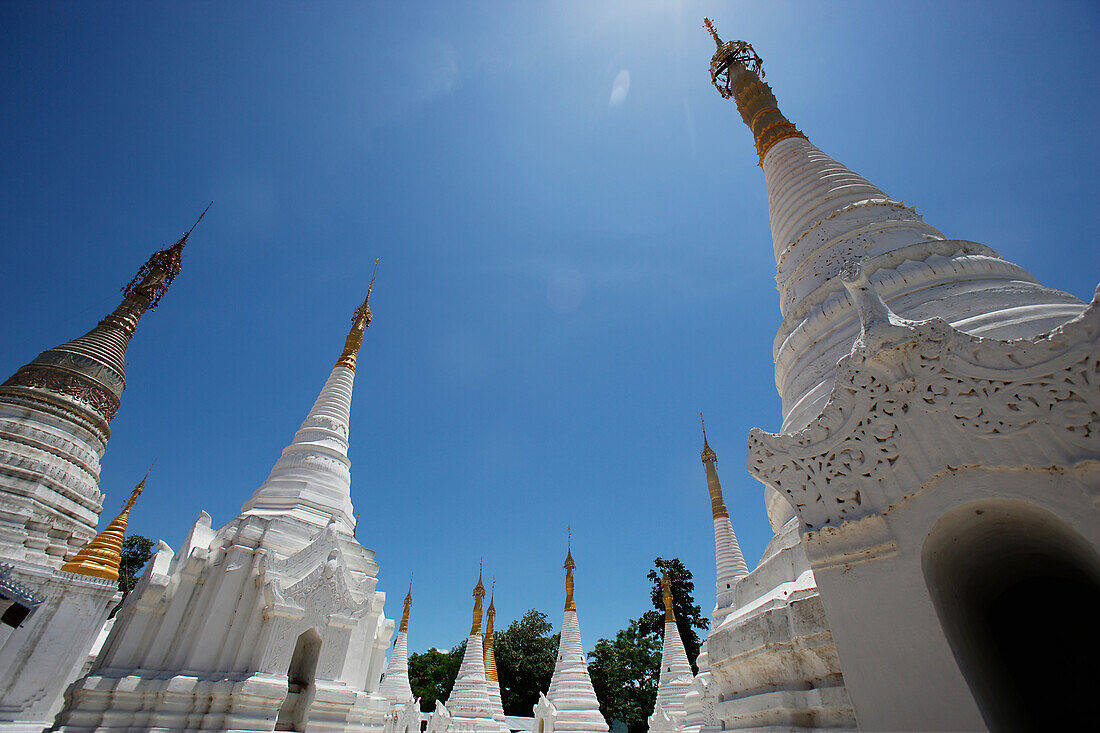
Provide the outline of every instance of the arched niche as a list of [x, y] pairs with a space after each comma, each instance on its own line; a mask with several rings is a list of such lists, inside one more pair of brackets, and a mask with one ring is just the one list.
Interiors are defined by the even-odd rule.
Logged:
[[988, 727], [994, 731], [1081, 730], [1090, 728], [1095, 715], [1088, 706], [1099, 649], [1096, 617], [1100, 602], [1100, 559], [1090, 544], [1053, 513], [1020, 500], [992, 499], [965, 504], [948, 511], [935, 522], [922, 547], [922, 571], [944, 633]]
[[305, 731], [308, 718], [309, 705], [312, 700], [317, 666], [320, 654], [322, 640], [316, 629], [310, 628], [298, 637], [288, 669], [288, 691], [278, 715], [275, 730], [280, 731]]

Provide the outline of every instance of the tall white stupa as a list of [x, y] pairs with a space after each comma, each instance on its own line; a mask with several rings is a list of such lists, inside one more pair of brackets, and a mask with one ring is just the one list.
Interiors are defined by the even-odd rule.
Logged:
[[384, 594], [376, 590], [378, 567], [371, 552], [354, 539], [350, 493], [350, 462], [347, 455], [352, 391], [358, 352], [372, 316], [367, 299], [356, 309], [344, 348], [310, 412], [270, 473], [235, 519], [213, 531], [210, 516], [202, 512], [177, 554], [162, 541], [136, 588], [131, 591], [91, 672], [71, 686], [55, 727], [70, 731], [156, 729], [219, 730], [381, 730], [391, 703], [376, 694], [394, 624], [383, 615]]
[[571, 553], [571, 541], [564, 565], [566, 573], [566, 597], [558, 653], [548, 692], [540, 698], [534, 707], [535, 729], [546, 732], [563, 733], [584, 733], [596, 731], [608, 731], [609, 727], [599, 708], [599, 703], [593, 687], [587, 665], [581, 637], [574, 595], [574, 581], [573, 572], [576, 565]]
[[402, 616], [395, 642], [381, 682], [379, 686], [377, 695], [392, 705], [387, 717], [383, 733], [420, 733], [422, 717], [420, 709], [420, 701], [412, 690], [409, 678], [407, 636], [412, 597], [412, 578], [405, 598]]
[[684, 700], [692, 685], [693, 673], [678, 627], [673, 605], [674, 601], [668, 571], [662, 568], [662, 594], [665, 610], [665, 624], [657, 696], [654, 711], [648, 721], [650, 733], [678, 733], [683, 730], [686, 719]]
[[[713, 630], [706, 644], [710, 679], [700, 680], [724, 729], [770, 726], [882, 730], [949, 729], [1080, 729], [1092, 724], [1087, 711], [1058, 701], [1085, 697], [1094, 656], [1083, 641], [1095, 637], [1095, 620], [1084, 610], [1100, 602], [1100, 530], [1095, 501], [1100, 487], [1100, 298], [1087, 306], [1072, 295], [1043, 286], [1031, 274], [980, 243], [947, 238], [913, 210], [816, 148], [780, 111], [751, 44], [722, 41], [709, 21], [705, 22], [718, 46], [710, 67], [712, 83], [724, 98], [732, 98], [755, 140], [767, 192], [782, 317], [773, 352], [777, 388], [784, 402], [780, 433], [751, 432], [747, 466], [762, 483], [774, 536], [758, 566], [734, 585], [734, 609]], [[1050, 639], [1033, 644], [1024, 629], [1052, 629]]]
[[[153, 254], [125, 288], [122, 303], [87, 334], [43, 352], [0, 385], [0, 577], [0, 596], [4, 609], [4, 623], [0, 624], [0, 728], [39, 731], [50, 724], [61, 704], [64, 687], [78, 675], [112, 607], [118, 603], [117, 568], [112, 547], [103, 548], [100, 536], [92, 542], [104, 501], [100, 488], [100, 466], [126, 384], [126, 352], [142, 315], [156, 307], [182, 268], [182, 251], [194, 226], [173, 245]], [[107, 530], [124, 529], [129, 507]]]

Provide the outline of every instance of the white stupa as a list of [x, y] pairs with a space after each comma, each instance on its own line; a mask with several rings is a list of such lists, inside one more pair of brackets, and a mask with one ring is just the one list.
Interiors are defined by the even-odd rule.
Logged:
[[[102, 548], [103, 532], [96, 538], [96, 528], [105, 500], [100, 488], [100, 466], [126, 384], [126, 352], [144, 313], [155, 308], [181, 269], [188, 231], [173, 245], [154, 253], [125, 289], [121, 304], [86, 334], [41, 353], [0, 385], [0, 605], [4, 610], [4, 623], [0, 625], [0, 729], [38, 731], [50, 725], [62, 703], [64, 687], [78, 676], [109, 614], [119, 599], [117, 550]], [[104, 530], [120, 543], [129, 505], [122, 515]]]
[[582, 643], [574, 595], [574, 583], [573, 572], [576, 566], [569, 546], [564, 566], [566, 573], [566, 601], [557, 657], [548, 692], [540, 697], [534, 708], [535, 730], [558, 733], [584, 733], [596, 731], [608, 731], [609, 727], [599, 709], [599, 704], [591, 680]]
[[[948, 238], [908, 207], [817, 148], [780, 111], [751, 44], [722, 41], [707, 20], [717, 46], [710, 77], [723, 98], [732, 99], [755, 140], [767, 194], [782, 318], [772, 354], [783, 411], [780, 433], [751, 432], [746, 463], [764, 485], [768, 515], [775, 534], [759, 564], [734, 584], [733, 610], [717, 622], [706, 643], [708, 674], [686, 699], [688, 709], [711, 700], [721, 728], [860, 728], [869, 730], [1084, 729], [1093, 723], [1088, 709], [1061, 701], [1086, 698], [1095, 657], [1081, 642], [1095, 637], [1095, 619], [1087, 610], [1100, 600], [1100, 526], [1094, 515], [1100, 480], [1100, 396], [1096, 388], [1100, 349], [1100, 293], [1091, 305], [1039, 283], [1030, 273], [983, 244]], [[1021, 628], [1049, 628], [1056, 638], [1031, 644]]]
[[665, 609], [665, 624], [657, 698], [654, 711], [649, 720], [649, 730], [653, 733], [678, 733], [683, 730], [686, 720], [685, 697], [691, 688], [693, 680], [693, 672], [678, 628], [673, 606], [673, 597], [667, 570], [662, 570], [662, 592]]
[[734, 587], [739, 579], [747, 575], [748, 570], [729, 516], [716, 468], [717, 456], [706, 441], [705, 423], [700, 412], [704, 442], [701, 458], [706, 469], [707, 483], [711, 501], [716, 553], [717, 580], [716, 585], [716, 605], [712, 615], [716, 622], [730, 613], [734, 606]]
[[482, 632], [484, 588], [481, 570], [473, 594], [475, 601], [472, 617], [472, 624], [465, 651], [450, 695], [446, 703], [437, 702], [436, 710], [429, 716], [428, 731], [505, 733], [508, 729], [500, 722], [495, 720], [485, 672], [483, 639]]
[[405, 598], [402, 616], [395, 642], [381, 682], [378, 689], [379, 695], [395, 703], [404, 703], [414, 699], [414, 695], [411, 688], [408, 670], [408, 660], [407, 637], [409, 616], [412, 600], [411, 592], [412, 584], [411, 579], [409, 589]]
[[420, 708], [420, 701], [413, 693], [409, 680], [407, 638], [409, 616], [412, 600], [411, 592], [412, 582], [410, 577], [410, 586], [404, 601], [403, 613], [394, 645], [381, 682], [378, 689], [377, 695], [393, 705], [387, 715], [383, 733], [419, 733], [423, 717]]
[[236, 518], [216, 531], [203, 511], [177, 554], [162, 541], [140, 581], [128, 597], [90, 674], [71, 685], [55, 726], [68, 731], [156, 729], [219, 730], [381, 730], [391, 704], [376, 694], [394, 624], [383, 615], [384, 594], [376, 590], [378, 567], [371, 552], [354, 539], [350, 494], [350, 462], [347, 455], [352, 391], [358, 353], [372, 316], [367, 300], [357, 309], [342, 353], [311, 410], [270, 473]]

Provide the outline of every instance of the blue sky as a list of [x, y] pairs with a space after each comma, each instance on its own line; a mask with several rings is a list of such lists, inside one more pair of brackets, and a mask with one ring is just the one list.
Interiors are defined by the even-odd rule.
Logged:
[[638, 3], [604, 3], [5, 3], [0, 6], [0, 161], [0, 373], [10, 374], [40, 351], [82, 333], [116, 305], [122, 287], [152, 251], [173, 242], [211, 198], [216, 202], [186, 249], [183, 271], [157, 311], [144, 317], [128, 356], [128, 387], [102, 467], [106, 517], [112, 517], [154, 456], [158, 464], [131, 518], [131, 529], [177, 547], [202, 508], [220, 525], [234, 516], [289, 441], [332, 367], [376, 256], [383, 259], [372, 300], [375, 317], [360, 357], [352, 425], [353, 499], [362, 516], [358, 538], [376, 551], [391, 618], [416, 571], [410, 647], [451, 646], [466, 634], [479, 557], [497, 581], [498, 618], [504, 623], [535, 606], [560, 623], [566, 526], [573, 526], [581, 625], [589, 648], [649, 605], [645, 572], [655, 556], [678, 556], [695, 572], [700, 605], [713, 606], [713, 543], [697, 413], [704, 410], [736, 532], [753, 562], [769, 537], [760, 487], [743, 468], [746, 432], [780, 425], [770, 352], [779, 316], [763, 182], [748, 130], [708, 83], [712, 42], [700, 25], [708, 14], [724, 36], [753, 42], [784, 111], [820, 147], [918, 211], [950, 237], [983, 242], [1052, 285], [1088, 300], [1100, 275], [1095, 233], [1100, 9], [1093, 3]]

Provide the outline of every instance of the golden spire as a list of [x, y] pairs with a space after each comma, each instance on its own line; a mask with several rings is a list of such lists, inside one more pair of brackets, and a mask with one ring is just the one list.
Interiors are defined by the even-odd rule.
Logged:
[[482, 631], [483, 603], [483, 599], [485, 595], [485, 590], [482, 579], [483, 562], [479, 564], [479, 578], [477, 584], [474, 589], [473, 594], [475, 601], [473, 612], [472, 624], [470, 634], [473, 635], [481, 635]]
[[662, 576], [661, 580], [663, 600], [665, 608], [665, 622], [675, 622], [676, 619], [673, 608], [673, 598], [671, 588], [670, 580], [667, 572], [667, 568], [662, 567]]
[[362, 345], [365, 332], [373, 317], [369, 305], [369, 299], [380, 259], [376, 259], [375, 266], [365, 299], [361, 305], [354, 311], [352, 319], [352, 326], [345, 341], [344, 350], [334, 366], [343, 366], [355, 371], [357, 354]]
[[724, 99], [734, 98], [745, 123], [753, 133], [761, 166], [766, 153], [779, 141], [793, 137], [807, 138], [780, 111], [770, 86], [761, 80], [764, 75], [761, 58], [749, 43], [742, 41], [722, 42], [710, 18], [705, 18], [704, 25], [716, 43], [717, 49], [709, 66], [712, 83]]
[[154, 310], [162, 297], [181, 270], [182, 264], [182, 250], [191, 234], [212, 205], [211, 201], [192, 226], [174, 245], [154, 253], [145, 263], [134, 278], [121, 290], [127, 298], [136, 295], [148, 301], [147, 310]]
[[707, 442], [702, 412], [700, 412], [704, 442], [704, 446], [700, 457], [706, 468], [709, 491], [712, 503], [712, 515], [714, 519], [730, 516], [726, 507], [715, 465], [717, 458], [716, 454]]
[[486, 613], [487, 617], [486, 627], [484, 639], [483, 660], [487, 681], [498, 681], [498, 676], [494, 648], [494, 631], [495, 607], [494, 603], [495, 591], [495, 577], [491, 585], [490, 603]]
[[77, 552], [73, 558], [62, 566], [61, 570], [68, 572], [114, 581], [118, 581], [122, 546], [130, 510], [142, 491], [152, 465], [149, 470], [133, 490], [121, 513], [86, 546]]
[[411, 592], [413, 576], [411, 574], [409, 589], [404, 601], [404, 606], [403, 613], [399, 629], [399, 633], [406, 633], [408, 629], [408, 622], [412, 599]]
[[571, 554], [571, 528], [569, 528], [569, 534], [567, 556], [563, 567], [566, 571], [566, 594], [565, 611], [576, 611], [576, 606], [574, 598], [574, 584], [573, 571], [576, 567], [575, 562]]

